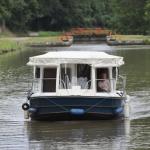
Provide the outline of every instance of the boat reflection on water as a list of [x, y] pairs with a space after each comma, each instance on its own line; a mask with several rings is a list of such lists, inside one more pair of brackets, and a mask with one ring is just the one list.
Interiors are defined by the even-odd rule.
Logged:
[[120, 149], [124, 150], [126, 149], [130, 139], [130, 121], [128, 120], [110, 120], [108, 121], [79, 121], [51, 122], [25, 122], [28, 140], [29, 142], [29, 149], [45, 149], [43, 150], [52, 149], [87, 149], [85, 150], [92, 149], [116, 149], [114, 150]]

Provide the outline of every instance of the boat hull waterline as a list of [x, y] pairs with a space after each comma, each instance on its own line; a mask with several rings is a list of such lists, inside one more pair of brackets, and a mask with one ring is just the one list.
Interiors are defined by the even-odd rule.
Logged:
[[63, 96], [65, 97], [32, 97], [30, 100], [30, 106], [28, 110], [30, 118], [36, 120], [89, 120], [110, 119], [117, 118], [123, 116], [123, 105], [125, 98], [123, 97], [73, 97], [68, 97]]

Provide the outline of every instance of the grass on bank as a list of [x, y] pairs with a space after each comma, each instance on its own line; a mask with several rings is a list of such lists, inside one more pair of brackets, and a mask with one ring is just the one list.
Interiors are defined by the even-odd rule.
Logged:
[[20, 34], [15, 33], [15, 34], [10, 32], [9, 30], [4, 31], [6, 32], [1, 32], [0, 35], [0, 54], [5, 53], [11, 51], [18, 50], [26, 46], [26, 45], [39, 44], [53, 44], [58, 43], [63, 41], [61, 41], [61, 37], [63, 33], [64, 32], [50, 31], [44, 31], [34, 32], [30, 32], [26, 34], [23, 34], [27, 37], [17, 37], [17, 35], [20, 36]]
[[0, 38], [0, 54], [6, 53], [12, 51], [21, 49], [25, 47], [26, 46], [37, 44], [41, 44], [44, 45], [49, 44], [53, 44], [57, 43], [55, 44], [62, 42], [61, 40], [61, 36], [55, 36], [51, 37], [19, 37], [21, 38], [16, 37], [4, 38]]
[[7, 29], [5, 31], [1, 32], [0, 33], [0, 38], [16, 37], [31, 37], [29, 36], [34, 37], [48, 37], [59, 36], [63, 35], [63, 32], [59, 31], [44, 31], [32, 32], [32, 31], [21, 33], [13, 33]]
[[[18, 50], [25, 47], [26, 45], [39, 44], [56, 44], [62, 42], [62, 32], [52, 32], [50, 31], [48, 32], [41, 31], [37, 33], [40, 36], [32, 37], [7, 37], [0, 36], [0, 54], [5, 53], [11, 51]], [[150, 36], [138, 35], [112, 35], [111, 37], [119, 41], [143, 41], [144, 43], [145, 44], [150, 45]]]
[[140, 35], [111, 35], [112, 38], [118, 41], [143, 41], [145, 45], [146, 44], [150, 44], [150, 36]]
[[23, 46], [23, 44], [14, 40], [13, 40], [10, 38], [0, 38], [0, 54], [6, 53], [12, 51], [19, 49], [21, 49]]
[[49, 31], [40, 31], [38, 32], [37, 32], [39, 37], [47, 37], [56, 36], [60, 36], [64, 33], [63, 32]]
[[59, 36], [54, 36], [56, 37], [31, 37], [33, 38], [30, 37], [23, 41], [23, 42], [25, 45], [36, 44], [43, 44], [54, 43], [61, 42], [61, 40]]

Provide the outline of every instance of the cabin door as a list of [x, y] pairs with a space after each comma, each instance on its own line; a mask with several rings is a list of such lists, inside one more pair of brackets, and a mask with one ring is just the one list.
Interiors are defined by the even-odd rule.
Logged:
[[56, 92], [56, 76], [57, 68], [44, 68], [43, 73], [43, 92]]

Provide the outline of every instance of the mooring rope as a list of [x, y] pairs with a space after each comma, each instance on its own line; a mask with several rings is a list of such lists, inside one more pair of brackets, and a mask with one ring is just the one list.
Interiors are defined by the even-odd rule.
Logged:
[[61, 105], [56, 103], [53, 101], [49, 99], [48, 100], [53, 104], [54, 104], [59, 107], [66, 111], [70, 111], [68, 109]]
[[86, 110], [85, 112], [87, 112], [101, 103], [106, 99], [104, 99], [100, 101], [93, 105], [87, 109]]
[[[52, 100], [48, 99], [52, 104], [54, 104], [60, 108], [68, 112], [70, 111], [65, 107], [57, 103]], [[105, 99], [102, 100], [93, 105], [84, 111], [87, 112], [101, 103], [105, 101]]]

